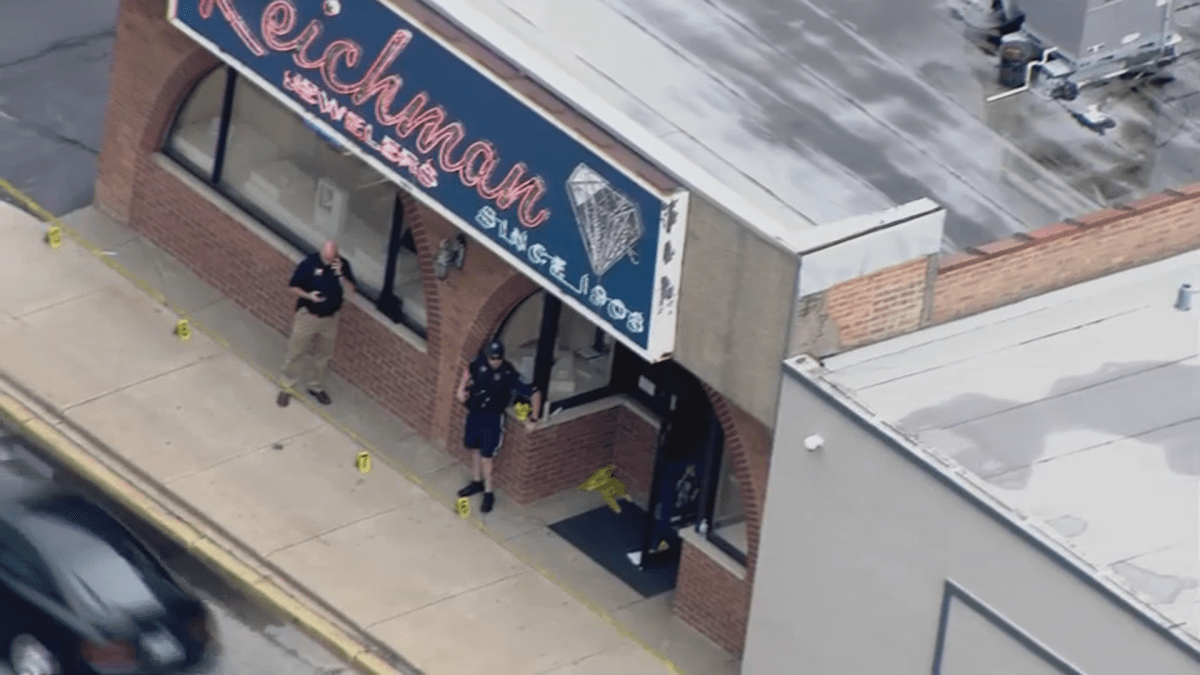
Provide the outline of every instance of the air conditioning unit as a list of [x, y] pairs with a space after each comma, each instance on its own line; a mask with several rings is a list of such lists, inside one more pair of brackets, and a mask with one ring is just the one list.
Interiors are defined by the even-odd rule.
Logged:
[[1008, 16], [1023, 16], [1019, 30], [1033, 39], [1044, 49], [1054, 48], [1057, 56], [1066, 61], [1072, 71], [1071, 80], [1080, 85], [1107, 79], [1127, 73], [1152, 72], [1173, 61], [1176, 55], [1175, 46], [1182, 40], [1173, 30], [1173, 11], [1177, 0], [996, 0]]

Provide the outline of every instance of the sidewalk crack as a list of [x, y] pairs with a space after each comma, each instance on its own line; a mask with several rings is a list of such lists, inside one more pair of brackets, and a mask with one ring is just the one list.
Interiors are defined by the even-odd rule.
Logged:
[[610, 647], [576, 658], [563, 661], [555, 664], [533, 675], [549, 675], [556, 672], [563, 672], [563, 669], [568, 666], [575, 666], [587, 660], [608, 652], [617, 650], [626, 647], [625, 643], [617, 646]]
[[263, 557], [269, 559], [274, 555], [302, 545], [337, 531], [371, 519], [377, 517], [387, 514], [409, 505], [410, 501], [404, 503], [395, 505], [381, 511], [360, 517], [333, 527], [304, 539], [281, 547], [265, 554]]
[[426, 603], [366, 625], [365, 629], [369, 631], [382, 624], [413, 613], [442, 602], [449, 600], [496, 585], [525, 574], [532, 574], [532, 570], [524, 569], [483, 584], [454, 593], [436, 598]]
[[[187, 312], [188, 315], [193, 317], [198, 313], [227, 300], [231, 300], [227, 296], [221, 295], [220, 297]], [[167, 297], [168, 302], [172, 300]], [[221, 293], [218, 290], [217, 293]]]
[[162, 484], [168, 488], [172, 484], [210, 470], [253, 454], [264, 453], [275, 445], [285, 443], [312, 432], [321, 427], [314, 427], [300, 431], [293, 434], [281, 437], [260, 446], [252, 447], [243, 452], [220, 460], [212, 464], [174, 477]]
[[10, 315], [19, 321], [35, 315], [81, 299], [91, 295], [101, 293], [116, 288], [116, 284], [111, 284], [83, 291], [78, 294], [55, 301], [48, 305], [42, 306], [20, 315]]
[[202, 356], [196, 360], [155, 374], [137, 381], [130, 383], [63, 407], [61, 411], [64, 415], [73, 409], [96, 401], [106, 397], [181, 371], [221, 356], [225, 355], [223, 351], [214, 354]]

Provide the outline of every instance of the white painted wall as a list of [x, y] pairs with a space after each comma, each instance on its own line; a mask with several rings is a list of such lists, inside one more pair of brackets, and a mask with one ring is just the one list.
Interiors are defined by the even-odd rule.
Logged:
[[[919, 463], [799, 380], [800, 373], [785, 367], [743, 670], [748, 675], [888, 673], [894, 675], [931, 673], [948, 578], [1064, 661], [1088, 675], [1177, 674], [1200, 672], [1200, 660], [1190, 648], [1170, 640], [1130, 608], [1079, 575], [1056, 555], [1039, 548]], [[950, 601], [941, 675], [1048, 675], [1061, 672], [960, 599]], [[818, 433], [826, 440], [822, 450], [806, 451], [803, 439]]]

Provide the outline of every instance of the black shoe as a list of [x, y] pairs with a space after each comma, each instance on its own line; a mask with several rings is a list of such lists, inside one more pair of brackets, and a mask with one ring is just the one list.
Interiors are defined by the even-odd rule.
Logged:
[[276, 402], [279, 407], [287, 407], [290, 401], [291, 395], [286, 391], [280, 391], [276, 398]]
[[481, 509], [482, 514], [492, 511], [495, 500], [493, 492], [485, 492], [482, 500]]
[[309, 389], [308, 392], [316, 401], [323, 405], [331, 405], [331, 399], [325, 391], [321, 390], [321, 391]]
[[484, 487], [482, 481], [472, 481], [457, 492], [459, 497], [468, 497], [483, 491]]

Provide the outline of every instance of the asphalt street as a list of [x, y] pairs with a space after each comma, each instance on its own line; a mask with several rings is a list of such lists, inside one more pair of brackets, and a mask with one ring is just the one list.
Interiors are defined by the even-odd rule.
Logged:
[[[258, 605], [155, 530], [75, 477], [50, 463], [33, 447], [0, 425], [0, 472], [17, 473], [27, 477], [32, 473], [52, 479], [60, 484], [83, 493], [107, 508], [157, 553], [165, 565], [187, 586], [208, 603], [216, 621], [222, 648], [219, 658], [205, 674], [210, 675], [336, 675], [353, 673], [351, 669], [295, 628]], [[0, 675], [12, 675], [4, 665], [0, 665]]]
[[91, 203], [98, 152], [101, 145], [118, 0], [4, 0], [0, 31], [0, 176], [28, 194], [49, 210], [60, 216]]

